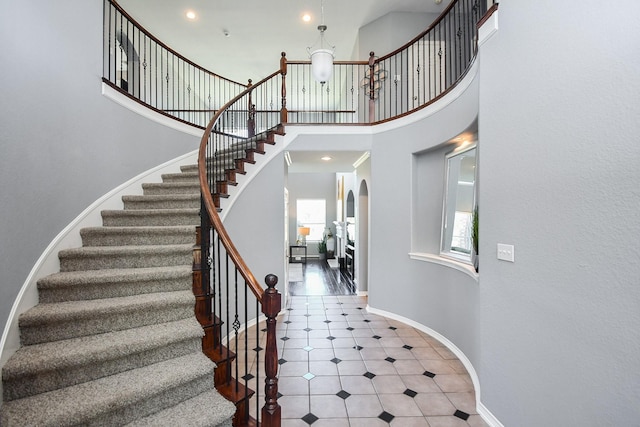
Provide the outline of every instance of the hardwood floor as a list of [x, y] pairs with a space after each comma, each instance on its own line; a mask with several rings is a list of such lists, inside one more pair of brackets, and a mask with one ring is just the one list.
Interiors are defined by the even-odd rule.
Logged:
[[332, 268], [326, 260], [309, 259], [306, 264], [302, 263], [290, 263], [289, 292], [290, 296], [321, 296], [344, 295], [354, 295], [356, 289], [354, 284], [338, 267]]

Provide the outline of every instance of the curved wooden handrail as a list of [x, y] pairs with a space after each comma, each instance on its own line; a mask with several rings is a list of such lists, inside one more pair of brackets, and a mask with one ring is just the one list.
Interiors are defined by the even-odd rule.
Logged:
[[265, 291], [255, 277], [238, 251], [223, 225], [216, 208], [208, 182], [206, 168], [206, 148], [209, 141], [209, 136], [212, 132], [213, 128], [221, 115], [233, 105], [256, 88], [280, 74], [280, 69], [245, 90], [224, 105], [212, 118], [205, 129], [200, 145], [198, 159], [199, 180], [204, 204], [212, 224], [218, 233], [220, 239], [228, 254], [256, 298], [261, 302]]

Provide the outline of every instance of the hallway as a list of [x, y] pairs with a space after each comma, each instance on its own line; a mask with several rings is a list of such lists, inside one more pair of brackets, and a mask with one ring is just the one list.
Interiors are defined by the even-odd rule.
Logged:
[[[317, 283], [306, 291], [301, 285], [296, 288], [297, 295], [290, 295], [284, 313], [278, 318], [279, 388], [283, 427], [329, 426], [334, 427], [387, 426], [412, 427], [487, 426], [475, 410], [475, 398], [472, 382], [461, 362], [437, 340], [403, 323], [366, 312], [367, 297], [352, 295], [299, 295], [305, 292], [318, 293]], [[313, 281], [325, 276], [310, 262], [305, 278]]]

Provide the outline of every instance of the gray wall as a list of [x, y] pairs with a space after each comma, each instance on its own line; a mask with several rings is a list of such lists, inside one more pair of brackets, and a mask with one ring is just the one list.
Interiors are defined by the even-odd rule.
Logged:
[[[373, 146], [371, 151], [370, 216], [369, 304], [375, 308], [399, 314], [433, 329], [446, 337], [462, 350], [474, 365], [479, 362], [478, 283], [467, 274], [441, 265], [410, 259], [408, 254], [412, 251], [412, 238], [416, 230], [412, 225], [414, 155], [433, 148], [433, 153], [443, 153], [440, 162], [444, 163], [444, 150], [434, 149], [457, 135], [473, 123], [477, 114], [478, 83], [476, 78], [459, 99], [427, 118], [401, 128], [373, 135]], [[431, 201], [441, 213], [444, 173], [434, 175], [433, 182], [428, 183], [435, 189], [430, 194], [436, 195]], [[439, 220], [433, 236], [439, 241]]]
[[[483, 403], [507, 426], [628, 426], [640, 423], [640, 253], [639, 249], [640, 167], [640, 102], [640, 30], [636, 22], [640, 12], [639, 2], [560, 2], [556, 1], [528, 2], [508, 0], [499, 2], [500, 29], [481, 49], [481, 70], [479, 138], [480, 184], [480, 294], [482, 358], [479, 367]], [[515, 264], [496, 260], [496, 243], [515, 244]]]
[[[284, 159], [282, 155], [278, 155], [271, 160], [258, 174], [238, 197], [224, 221], [224, 225], [240, 254], [250, 267], [257, 280], [262, 286], [266, 287], [264, 279], [267, 274], [276, 274], [280, 280], [276, 288], [283, 294], [285, 289], [284, 276], [284, 253], [282, 249], [284, 245], [284, 196], [285, 180], [283, 170]], [[251, 173], [251, 166], [247, 166], [248, 172]]]
[[0, 183], [0, 303], [0, 324], [4, 325], [20, 288], [37, 259], [50, 242], [67, 224], [100, 196], [143, 171], [197, 148], [198, 139], [166, 128], [129, 112], [101, 95], [102, 59], [102, 1], [68, 0], [62, 4], [40, 0], [27, 0], [18, 2], [3, 2], [0, 17], [0, 38], [5, 41], [0, 53]]

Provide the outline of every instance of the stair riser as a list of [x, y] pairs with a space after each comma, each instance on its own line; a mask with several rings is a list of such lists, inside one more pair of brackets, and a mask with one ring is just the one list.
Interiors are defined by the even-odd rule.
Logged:
[[207, 391], [211, 389], [211, 375], [205, 375], [184, 384], [179, 384], [174, 387], [145, 400], [135, 402], [127, 407], [119, 407], [107, 413], [101, 414], [92, 420], [87, 422], [87, 426], [101, 426], [108, 425], [119, 426], [149, 415], [164, 409], [167, 407], [167, 402], [177, 403], [189, 399]]
[[59, 340], [86, 336], [144, 326], [159, 323], [174, 321], [193, 317], [193, 303], [189, 304], [147, 307], [143, 308], [138, 307], [110, 313], [99, 312], [91, 313], [82, 313], [59, 322], [43, 320], [39, 325], [26, 325], [20, 324], [21, 332], [21, 340], [23, 345], [29, 345]]
[[144, 196], [142, 198], [130, 199], [123, 199], [124, 203], [124, 209], [127, 210], [154, 209], [196, 209], [200, 208], [200, 196], [188, 200], [180, 199], [173, 199], [161, 200], [145, 199]]
[[192, 264], [192, 255], [191, 251], [183, 251], [178, 251], [159, 253], [116, 253], [104, 255], [105, 254], [81, 254], [66, 256], [60, 253], [60, 272], [107, 269], [128, 268], [140, 268], [183, 265], [188, 265]]
[[200, 224], [200, 218], [197, 212], [189, 213], [161, 213], [142, 215], [129, 211], [123, 211], [112, 214], [107, 214], [103, 213], [103, 225], [107, 227], [113, 226], [116, 227], [154, 226], [167, 226], [190, 225], [196, 226]]
[[162, 181], [166, 183], [199, 183], [199, 178], [197, 172], [191, 172], [187, 173], [167, 174], [162, 174]]
[[173, 195], [178, 194], [182, 195], [187, 194], [200, 194], [200, 190], [199, 183], [191, 184], [166, 184], [143, 184], [143, 195]]
[[176, 342], [142, 352], [133, 354], [124, 354], [117, 358], [97, 363], [90, 363], [80, 366], [74, 365], [67, 369], [52, 371], [44, 373], [40, 372], [30, 376], [23, 376], [3, 382], [4, 400], [8, 401], [78, 384], [145, 366], [200, 351], [201, 343], [201, 338], [194, 338]]
[[195, 243], [195, 229], [191, 232], [175, 232], [169, 229], [164, 233], [157, 232], [151, 233], [137, 232], [133, 230], [127, 234], [126, 230], [120, 233], [109, 233], [108, 228], [104, 231], [93, 231], [81, 232], [82, 238], [83, 246], [117, 246], [134, 245], [138, 246], [143, 245], [159, 245], [190, 244]]
[[189, 289], [192, 285], [192, 278], [188, 276], [184, 277], [148, 280], [146, 281], [124, 281], [112, 282], [106, 281], [98, 283], [93, 283], [89, 285], [39, 289], [39, 299], [41, 303], [52, 303], [66, 301], [76, 301], [129, 296], [158, 292], [164, 292], [181, 291]]

